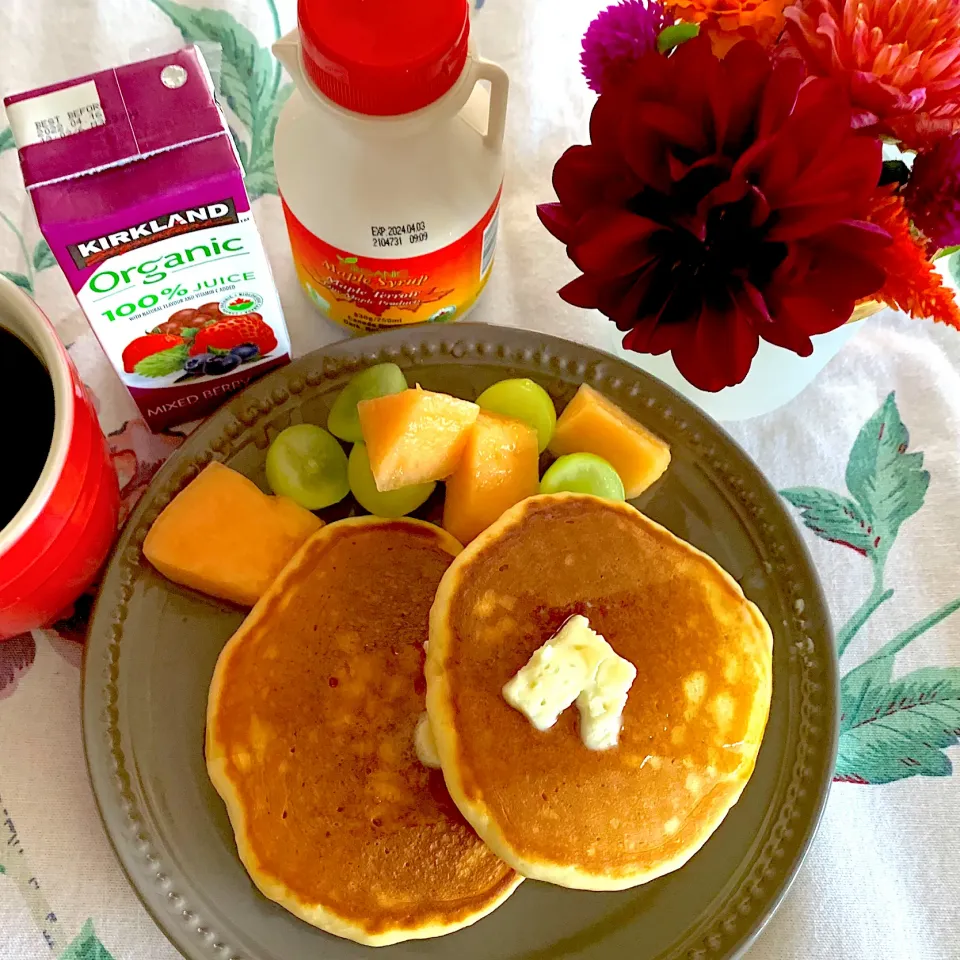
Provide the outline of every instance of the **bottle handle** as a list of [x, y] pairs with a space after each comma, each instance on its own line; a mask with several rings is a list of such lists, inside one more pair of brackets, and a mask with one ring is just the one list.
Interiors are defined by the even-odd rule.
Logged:
[[487, 129], [484, 139], [486, 146], [497, 153], [502, 149], [505, 131], [507, 104], [509, 89], [509, 78], [506, 72], [498, 63], [478, 57], [475, 66], [475, 81], [486, 80], [490, 82], [490, 98]]
[[301, 93], [305, 93], [308, 84], [301, 65], [301, 47], [298, 28], [295, 28], [281, 37], [273, 44], [271, 49], [273, 54], [285, 69]]

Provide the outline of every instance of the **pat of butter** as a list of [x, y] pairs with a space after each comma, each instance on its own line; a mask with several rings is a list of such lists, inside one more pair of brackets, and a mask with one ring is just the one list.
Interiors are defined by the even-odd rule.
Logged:
[[576, 701], [580, 716], [580, 729], [581, 739], [588, 748], [594, 750], [606, 750], [617, 745], [622, 722], [622, 715], [630, 688], [636, 676], [636, 669], [634, 665], [611, 650], [612, 655], [601, 661], [593, 679], [581, 692]]
[[425, 711], [419, 718], [415, 731], [414, 740], [415, 750], [418, 758], [424, 766], [433, 769], [441, 769], [441, 763], [428, 715]]
[[576, 702], [580, 711], [581, 739], [588, 748], [598, 750], [616, 746], [627, 694], [636, 674], [634, 666], [616, 654], [604, 638], [591, 629], [585, 616], [576, 615], [569, 618], [555, 635], [534, 652], [527, 664], [502, 688], [503, 696], [512, 707], [525, 714], [536, 729], [543, 731], [553, 726], [563, 711]]
[[525, 714], [537, 730], [543, 731], [553, 726], [563, 711], [572, 705], [596, 672], [597, 666], [611, 651], [606, 641], [591, 629], [585, 616], [576, 615], [568, 618], [557, 633], [536, 650], [527, 663], [502, 689], [503, 696], [511, 706]]

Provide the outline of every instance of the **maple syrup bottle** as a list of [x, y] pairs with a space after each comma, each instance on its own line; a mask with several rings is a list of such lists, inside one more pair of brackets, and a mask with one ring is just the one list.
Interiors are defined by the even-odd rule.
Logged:
[[468, 314], [487, 282], [494, 258], [503, 167], [502, 147], [509, 80], [501, 67], [478, 57], [471, 44], [468, 0], [300, 0], [299, 28], [273, 47], [298, 87], [281, 111], [275, 138], [275, 167], [299, 280], [312, 303], [327, 317], [357, 333], [409, 324], [456, 320]]

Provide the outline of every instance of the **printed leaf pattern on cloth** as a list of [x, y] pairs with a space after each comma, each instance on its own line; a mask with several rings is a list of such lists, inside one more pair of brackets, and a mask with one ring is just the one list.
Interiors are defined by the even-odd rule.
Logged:
[[[895, 656], [909, 644], [960, 609], [959, 597], [892, 638], [873, 655], [842, 677], [840, 738], [835, 780], [859, 784], [884, 784], [914, 776], [949, 776], [954, 770], [945, 750], [960, 743], [960, 666], [922, 668], [893, 680]], [[838, 633], [836, 646], [841, 657], [854, 637], [895, 591], [885, 586], [886, 561], [903, 524], [923, 507], [931, 476], [923, 467], [923, 453], [909, 451], [909, 433], [901, 418], [894, 394], [890, 394], [861, 430], [852, 446], [845, 477], [850, 497], [817, 487], [798, 487], [781, 491], [781, 495], [798, 510], [805, 526], [824, 540], [847, 546], [871, 560], [874, 583], [869, 595]]]
[[95, 933], [92, 920], [88, 919], [77, 937], [60, 956], [60, 960], [114, 960], [113, 956], [104, 946]]
[[23, 262], [25, 272], [18, 270], [1, 270], [0, 274], [33, 296], [35, 292], [35, 282], [36, 274], [55, 265], [56, 261], [46, 241], [42, 238], [30, 253], [26, 240], [22, 232], [6, 214], [0, 211], [0, 219], [15, 236]]
[[58, 620], [46, 634], [52, 646], [57, 653], [78, 668], [82, 657], [77, 658], [77, 651], [81, 652], [86, 639], [87, 628], [95, 600], [96, 593], [99, 583], [93, 585], [73, 603], [72, 608], [62, 619]]
[[877, 535], [877, 549], [885, 552], [889, 550], [903, 522], [917, 512], [923, 504], [930, 480], [930, 474], [923, 469], [923, 453], [908, 453], [909, 434], [900, 417], [894, 396], [890, 393], [883, 405], [863, 427], [852, 448], [846, 473], [846, 483], [852, 495], [863, 508]]
[[30, 865], [15, 822], [4, 795], [0, 792], [0, 872], [5, 878], [4, 883], [12, 883], [17, 890], [33, 921], [39, 935], [50, 951], [58, 951], [62, 943], [61, 938], [62, 925], [47, 899], [42, 885]]
[[287, 83], [280, 88], [273, 102], [263, 133], [264, 146], [257, 151], [253, 151], [249, 162], [244, 164], [246, 172], [245, 183], [251, 199], [267, 194], [277, 194], [276, 178], [274, 164], [273, 143], [280, 111], [295, 89], [293, 83]]
[[39, 935], [54, 956], [59, 953], [59, 960], [115, 960], [95, 933], [92, 919], [87, 919], [77, 937], [60, 953], [63, 929], [60, 918], [51, 907], [39, 880], [27, 861], [25, 850], [15, 823], [4, 797], [0, 795], [0, 862], [0, 875], [16, 886], [33, 920]]
[[903, 522], [918, 511], [923, 504], [930, 480], [930, 474], [923, 469], [923, 453], [908, 453], [909, 434], [900, 416], [892, 393], [861, 430], [851, 451], [846, 471], [846, 483], [852, 499], [821, 488], [806, 487], [783, 490], [780, 494], [801, 511], [801, 518], [806, 526], [823, 539], [849, 547], [864, 555], [886, 556]]
[[33, 294], [33, 285], [31, 280], [27, 275], [13, 271], [0, 271], [0, 274], [27, 292]]
[[166, 459], [183, 443], [184, 436], [163, 433], [153, 434], [141, 418], [124, 422], [122, 427], [108, 435], [108, 443], [112, 460], [119, 479], [121, 503], [119, 523], [123, 523], [145, 490], [153, 476]]
[[34, 270], [38, 272], [56, 265], [56, 260], [46, 240], [42, 238], [37, 244], [33, 252], [32, 261]]
[[0, 701], [12, 695], [16, 689], [20, 678], [33, 664], [36, 656], [36, 645], [32, 636], [29, 633], [0, 642]]
[[873, 550], [877, 539], [861, 507], [851, 499], [821, 488], [811, 487], [803, 487], [781, 491], [782, 496], [801, 511], [801, 518], [806, 527], [824, 539], [849, 547], [864, 555]]
[[11, 128], [8, 126], [0, 131], [0, 154], [15, 147], [15, 142]]
[[213, 42], [220, 46], [222, 53], [220, 84], [221, 95], [232, 113], [248, 133], [246, 141], [231, 127], [246, 174], [245, 181], [251, 200], [263, 195], [277, 193], [273, 162], [273, 142], [279, 111], [293, 89], [292, 83], [280, 88], [280, 66], [268, 49], [260, 46], [256, 37], [227, 11], [192, 7], [169, 0], [152, 0], [174, 23], [187, 43]]
[[951, 762], [942, 750], [960, 743], [960, 669], [923, 668], [896, 680], [891, 679], [894, 657], [888, 655], [870, 659], [844, 676], [841, 683], [842, 710], [840, 743], [835, 778], [841, 781], [882, 784], [913, 775], [946, 776], [952, 772]]

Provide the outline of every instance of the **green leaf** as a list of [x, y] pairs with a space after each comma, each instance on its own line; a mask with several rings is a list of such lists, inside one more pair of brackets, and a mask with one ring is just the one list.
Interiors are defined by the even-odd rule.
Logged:
[[294, 85], [289, 83], [280, 88], [274, 101], [268, 118], [258, 139], [252, 143], [249, 163], [245, 167], [246, 173], [245, 184], [251, 200], [263, 195], [277, 193], [276, 180], [273, 157], [273, 145], [277, 123], [283, 106], [289, 98], [294, 89]]
[[244, 179], [244, 183], [251, 202], [264, 195], [277, 194], [276, 177], [271, 163], [269, 170], [260, 170], [249, 173]]
[[182, 369], [189, 354], [188, 344], [180, 344], [168, 349], [149, 355], [135, 365], [134, 372], [139, 375], [149, 377], [163, 377]]
[[923, 453], [908, 453], [909, 434], [900, 417], [894, 393], [891, 393], [877, 412], [865, 424], [852, 447], [846, 472], [846, 482], [849, 490], [860, 506], [864, 516], [877, 538], [876, 549], [884, 557], [895, 540], [902, 523], [922, 507], [930, 480], [930, 474], [923, 469]]
[[898, 679], [892, 680], [893, 655], [872, 658], [846, 675], [841, 682], [841, 717], [836, 779], [859, 783], [883, 784], [917, 775], [949, 776], [953, 765], [943, 751], [957, 744], [960, 737], [960, 668], [923, 668]]
[[269, 155], [272, 164], [272, 149], [277, 125], [281, 111], [296, 88], [293, 83], [287, 83], [278, 89], [270, 107], [268, 121], [264, 130], [264, 141], [261, 148], [270, 148]]
[[248, 149], [241, 137], [233, 127], [230, 127], [230, 133], [232, 137], [244, 171], [246, 171], [248, 164]]
[[110, 953], [98, 938], [94, 930], [92, 920], [88, 919], [77, 937], [60, 956], [59, 960], [115, 960]]
[[20, 273], [9, 271], [0, 271], [0, 274], [32, 295], [34, 291], [32, 283], [29, 277]]
[[693, 23], [677, 23], [664, 28], [657, 37], [657, 48], [659, 53], [667, 53], [683, 43], [699, 35], [700, 25]]
[[11, 129], [9, 126], [0, 131], [0, 155], [7, 150], [15, 148], [15, 143]]
[[33, 252], [32, 258], [34, 269], [38, 272], [56, 265], [56, 260], [46, 240], [42, 238], [37, 244]]
[[245, 171], [248, 194], [252, 200], [266, 193], [277, 193], [273, 162], [273, 143], [279, 111], [295, 87], [288, 83], [273, 96], [276, 63], [269, 50], [260, 46], [252, 33], [227, 12], [203, 8], [194, 9], [170, 0], [151, 0], [154, 4], [171, 18], [187, 42], [211, 41], [221, 45], [222, 52], [221, 92], [231, 110], [249, 132], [250, 147], [231, 129]]
[[226, 11], [203, 8], [196, 9], [168, 0], [152, 0], [175, 24], [187, 43], [211, 41], [222, 47], [221, 91], [230, 108], [240, 121], [253, 132], [257, 124], [257, 118], [266, 116], [269, 112], [272, 87], [273, 57], [265, 48], [260, 47], [254, 35]]
[[847, 546], [864, 555], [870, 553], [874, 548], [875, 536], [859, 505], [850, 499], [823, 488], [813, 487], [800, 487], [780, 491], [781, 495], [790, 503], [801, 511], [801, 519], [806, 527], [825, 540]]

